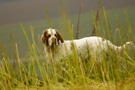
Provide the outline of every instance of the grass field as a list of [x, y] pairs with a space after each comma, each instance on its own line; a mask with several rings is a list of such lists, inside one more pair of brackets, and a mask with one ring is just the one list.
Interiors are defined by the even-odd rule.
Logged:
[[[40, 41], [40, 37], [44, 29], [49, 28], [47, 20], [40, 20], [42, 21], [25, 22], [27, 23], [20, 24], [0, 25], [0, 37], [2, 44], [0, 43], [2, 55], [0, 60], [2, 61], [0, 67], [0, 89], [3, 90], [28, 90], [26, 89], [33, 90], [64, 90], [83, 90], [81, 89], [88, 90], [135, 90], [135, 60], [134, 62], [135, 56], [135, 49], [131, 46], [131, 51], [123, 50], [120, 54], [116, 52], [117, 53], [110, 54], [113, 52], [108, 51], [108, 55], [109, 59], [104, 56], [102, 63], [96, 62], [94, 58], [90, 58], [86, 64], [82, 59], [77, 59], [76, 55], [72, 55], [69, 59], [63, 59], [64, 63], [55, 64], [52, 62], [48, 64], [44, 58], [43, 48]], [[101, 18], [100, 25], [97, 25], [99, 35], [112, 41], [115, 45], [120, 45], [126, 41], [131, 41], [135, 42], [135, 36], [134, 38], [135, 30], [135, 7], [126, 7], [125, 9], [128, 13], [124, 12], [123, 8], [115, 9], [107, 11], [107, 14], [104, 9], [101, 13]], [[70, 23], [63, 20], [66, 18], [57, 18], [51, 19], [51, 24], [52, 28], [58, 29], [63, 35], [66, 40], [73, 36], [67, 36], [72, 27], [74, 24], [73, 31], [75, 36], [78, 14], [73, 16], [65, 17], [70, 20]], [[92, 17], [93, 13], [85, 13], [81, 15], [80, 26], [80, 33], [79, 38], [87, 36], [90, 36], [94, 26], [93, 19]], [[67, 29], [67, 23], [71, 28]], [[10, 39], [10, 32], [13, 38]], [[15, 60], [15, 62], [10, 60], [11, 58]], [[103, 51], [101, 54], [104, 55]], [[19, 61], [23, 59], [23, 61]], [[27, 61], [29, 58], [29, 62]], [[5, 46], [3, 46], [6, 45], [6, 49]]]

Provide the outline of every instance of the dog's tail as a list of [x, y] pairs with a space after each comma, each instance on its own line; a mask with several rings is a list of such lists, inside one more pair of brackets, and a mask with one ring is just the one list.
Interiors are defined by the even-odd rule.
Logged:
[[111, 50], [114, 50], [120, 52], [123, 50], [125, 50], [127, 47], [128, 50], [132, 50], [130, 49], [133, 48], [135, 49], [135, 46], [132, 41], [128, 41], [130, 42], [126, 42], [123, 46], [116, 46], [109, 42], [108, 45]]

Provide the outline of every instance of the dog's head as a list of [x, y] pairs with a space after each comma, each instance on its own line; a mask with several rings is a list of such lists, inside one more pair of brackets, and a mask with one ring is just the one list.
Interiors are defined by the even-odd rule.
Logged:
[[52, 29], [50, 28], [46, 30], [45, 30], [42, 35], [41, 39], [43, 44], [45, 44], [45, 45], [50, 47], [56, 45], [56, 46], [59, 45], [59, 44], [64, 42], [63, 38], [62, 37], [58, 32], [56, 29]]

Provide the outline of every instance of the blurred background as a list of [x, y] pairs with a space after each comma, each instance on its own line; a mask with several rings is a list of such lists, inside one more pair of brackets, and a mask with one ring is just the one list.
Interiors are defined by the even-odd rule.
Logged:
[[[49, 17], [51, 18], [60, 17], [61, 8], [60, 7], [60, 0], [0, 0], [0, 25], [4, 24], [15, 23], [31, 21], [37, 20], [41, 20], [46, 19], [45, 4], [46, 3], [48, 9]], [[91, 8], [93, 8], [95, 10], [99, 8], [99, 5], [98, 0], [62, 0], [65, 8], [65, 11], [69, 14], [67, 15], [71, 15], [78, 14], [79, 12], [79, 4], [81, 4], [82, 2], [83, 6], [82, 13], [87, 13], [91, 12]], [[101, 0], [102, 4], [105, 8], [106, 9], [125, 8], [123, 7], [135, 6], [135, 0]]]
[[[60, 4], [60, 0], [0, 0], [0, 25], [4, 24], [15, 23], [31, 21], [38, 20], [46, 19], [45, 8], [45, 2], [46, 4], [48, 9], [49, 17], [52, 18], [61, 16], [59, 14], [61, 11]], [[87, 13], [91, 12], [91, 8], [93, 8], [95, 10], [99, 8], [99, 5], [98, 0], [62, 0], [65, 8], [66, 10], [64, 11], [68, 12], [68, 15], [72, 15], [80, 13], [79, 12], [79, 4], [83, 3], [83, 8], [82, 13]], [[125, 8], [123, 7], [135, 6], [135, 0], [101, 0], [102, 4], [105, 8], [106, 9]]]
[[[28, 29], [28, 34], [30, 38], [31, 43], [32, 42], [31, 37], [30, 25], [34, 27], [35, 36], [36, 43], [40, 42], [40, 37], [43, 31], [49, 27], [46, 16], [45, 5], [46, 4], [48, 12], [48, 13], [51, 23], [52, 28], [55, 28], [59, 30], [61, 29], [63, 30], [62, 34], [65, 39], [69, 39], [68, 38], [67, 32], [65, 28], [64, 20], [60, 3], [60, 0], [0, 0], [0, 40], [2, 44], [6, 46], [7, 50], [7, 52], [11, 58], [15, 58], [14, 57], [10, 36], [9, 34], [10, 32], [12, 36], [14, 41], [18, 46], [19, 53], [21, 58], [22, 57], [27, 56], [28, 48], [27, 42], [23, 33], [20, 26], [20, 21], [24, 26], [27, 31]], [[96, 14], [97, 9], [99, 9], [99, 0], [61, 0], [63, 3], [65, 13], [67, 18], [74, 27], [74, 32], [75, 34], [76, 30], [78, 18], [80, 8], [80, 4], [83, 4], [80, 21], [80, 33], [79, 38], [87, 36], [90, 36], [94, 26], [94, 24], [91, 12], [92, 7], [94, 11]], [[127, 11], [129, 18], [132, 27], [135, 27], [135, 0], [101, 0], [102, 5], [106, 10], [108, 14], [110, 23], [112, 30], [116, 30], [118, 27], [116, 18], [116, 14], [119, 17], [120, 25], [123, 25], [125, 28], [126, 21], [126, 17], [124, 11], [125, 10]], [[2, 56], [0, 52], [0, 60]], [[101, 22], [102, 24], [102, 19]]]

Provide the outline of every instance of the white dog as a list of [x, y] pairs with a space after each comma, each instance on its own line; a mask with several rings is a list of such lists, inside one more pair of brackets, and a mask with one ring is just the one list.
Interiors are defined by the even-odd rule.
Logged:
[[78, 56], [80, 56], [80, 55], [84, 57], [85, 58], [87, 58], [89, 54], [87, 53], [90, 53], [90, 56], [95, 57], [95, 59], [101, 59], [102, 55], [101, 54], [102, 51], [106, 52], [109, 50], [107, 49], [112, 50], [120, 52], [124, 49], [127, 47], [125, 46], [129, 46], [133, 43], [131, 42], [127, 42], [122, 46], [116, 46], [113, 44], [108, 40], [106, 40], [100, 37], [95, 36], [82, 38], [83, 39], [71, 40], [63, 40], [62, 36], [60, 35], [56, 29], [52, 29], [50, 28], [46, 30], [45, 30], [42, 35], [41, 40], [42, 38], [42, 43], [44, 44], [45, 48], [45, 53], [47, 58], [54, 59], [52, 60], [58, 61], [63, 58], [67, 57], [67, 56], [72, 54], [73, 52], [73, 48], [76, 51]]

